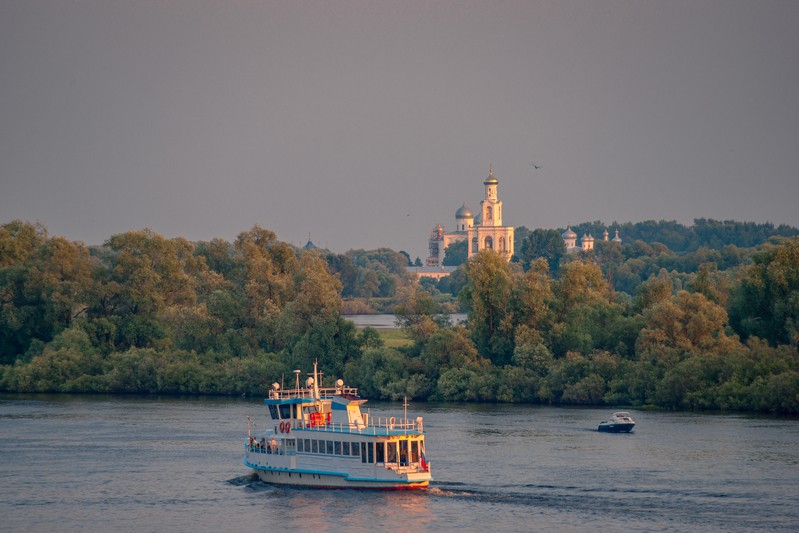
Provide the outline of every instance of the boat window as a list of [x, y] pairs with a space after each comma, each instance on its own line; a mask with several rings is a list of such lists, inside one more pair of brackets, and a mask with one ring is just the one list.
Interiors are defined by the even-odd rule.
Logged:
[[280, 415], [281, 419], [287, 419], [291, 418], [291, 405], [289, 404], [283, 404], [279, 406]]
[[319, 453], [318, 441], [316, 440], [312, 440], [312, 453]]
[[381, 442], [378, 442], [374, 444], [376, 449], [375, 462], [378, 463], [385, 463], [385, 443]]
[[399, 460], [401, 464], [408, 464], [408, 440], [403, 440], [399, 442]]
[[326, 447], [325, 445], [326, 441], [322, 440], [319, 440], [319, 453], [323, 454], [327, 452], [325, 452]]
[[299, 452], [303, 452], [304, 450], [304, 441], [301, 439], [300, 438], [297, 442], [297, 451]]
[[397, 457], [397, 442], [387, 442], [386, 445], [387, 453], [386, 462], [393, 463], [398, 462]]
[[310, 453], [311, 451], [310, 439], [304, 439], [304, 449], [306, 453]]
[[375, 447], [370, 443], [367, 444], [368, 458], [368, 463], [375, 463], [374, 455], [374, 451]]
[[294, 450], [296, 447], [296, 440], [294, 439], [286, 439], [285, 442], [285, 446], [286, 450]]
[[329, 454], [333, 454], [333, 451], [334, 445], [333, 441], [326, 441], [326, 453]]
[[277, 406], [275, 405], [268, 405], [271, 417], [274, 421], [278, 419], [278, 413]]
[[342, 455], [346, 456], [350, 455], [350, 443], [348, 442], [342, 442]]
[[362, 442], [361, 444], [360, 442], [361, 459], [362, 463], [366, 463], [367, 461], [366, 447], [366, 443]]
[[355, 456], [359, 456], [360, 454], [360, 448], [362, 447], [357, 444], [359, 443], [352, 443], [352, 455]]
[[335, 447], [334, 452], [335, 455], [342, 455], [342, 448], [341, 444], [343, 444], [339, 441], [335, 441], [334, 444]]
[[411, 441], [411, 449], [410, 462], [414, 463], [419, 461], [419, 455], [418, 451], [419, 451], [418, 441], [413, 440], [415, 441]]

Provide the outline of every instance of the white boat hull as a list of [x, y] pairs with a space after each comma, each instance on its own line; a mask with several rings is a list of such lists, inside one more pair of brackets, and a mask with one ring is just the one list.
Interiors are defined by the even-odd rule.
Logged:
[[[422, 489], [427, 487], [432, 478], [429, 466], [416, 463], [405, 464], [363, 461], [361, 457], [277, 452], [264, 454], [262, 449], [245, 446], [244, 465], [253, 469], [262, 482], [286, 485], [322, 488], [348, 488], [394, 490]], [[345, 437], [343, 433], [330, 433], [330, 436]], [[314, 434], [324, 436], [329, 432], [314, 432]]]
[[382, 490], [411, 490], [428, 488], [429, 480], [423, 480], [416, 482], [411, 481], [399, 483], [390, 481], [372, 480], [351, 480], [344, 476], [321, 474], [307, 474], [287, 471], [254, 469], [255, 473], [262, 482], [273, 484], [314, 488], [338, 488]]

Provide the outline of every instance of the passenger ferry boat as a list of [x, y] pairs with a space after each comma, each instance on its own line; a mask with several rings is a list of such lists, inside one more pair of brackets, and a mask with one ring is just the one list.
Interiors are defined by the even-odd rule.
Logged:
[[395, 489], [422, 489], [427, 487], [432, 479], [430, 465], [426, 460], [423, 419], [408, 420], [406, 415], [401, 420], [391, 417], [373, 419], [360, 408], [367, 400], [359, 397], [357, 389], [347, 386], [339, 379], [334, 388], [320, 388], [316, 363], [313, 372], [307, 379], [304, 388], [300, 386], [300, 371], [295, 369], [296, 385], [294, 389], [282, 390], [278, 383], [274, 383], [265, 401], [269, 410], [268, 429], [254, 433], [248, 416], [248, 437], [245, 443], [244, 464], [254, 470], [260, 480], [269, 483], [321, 488]]

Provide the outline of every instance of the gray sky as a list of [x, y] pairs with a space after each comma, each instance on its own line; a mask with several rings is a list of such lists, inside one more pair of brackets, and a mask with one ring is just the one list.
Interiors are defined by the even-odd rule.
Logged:
[[96, 245], [116, 233], [147, 227], [167, 237], [183, 236], [192, 240], [229, 239], [257, 224], [276, 232], [281, 240], [302, 246], [308, 238], [337, 252], [386, 246], [425, 258], [427, 235], [437, 222], [452, 229], [455, 211], [464, 201], [474, 210], [483, 196], [482, 183], [492, 162], [507, 225], [550, 228], [586, 221], [676, 220], [689, 225], [695, 217], [799, 224], [799, 4], [796, 0], [534, 1], [380, 1], [0, 0], [0, 224], [18, 218], [45, 223], [51, 234]]

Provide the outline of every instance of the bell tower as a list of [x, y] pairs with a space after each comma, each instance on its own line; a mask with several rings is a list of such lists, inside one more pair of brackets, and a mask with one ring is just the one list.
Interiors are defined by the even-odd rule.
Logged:
[[483, 226], [502, 226], [502, 202], [498, 200], [498, 181], [493, 174], [493, 166], [491, 163], [489, 171], [489, 175], [484, 182], [485, 190], [485, 199], [481, 201], [481, 214]]
[[493, 165], [489, 167], [489, 176], [484, 180], [485, 197], [480, 204], [480, 214], [475, 218], [473, 227], [467, 229], [468, 253], [470, 257], [482, 250], [493, 250], [501, 255], [506, 261], [510, 260], [514, 252], [514, 228], [509, 226], [503, 226], [502, 202], [498, 198], [498, 180], [493, 174]]

